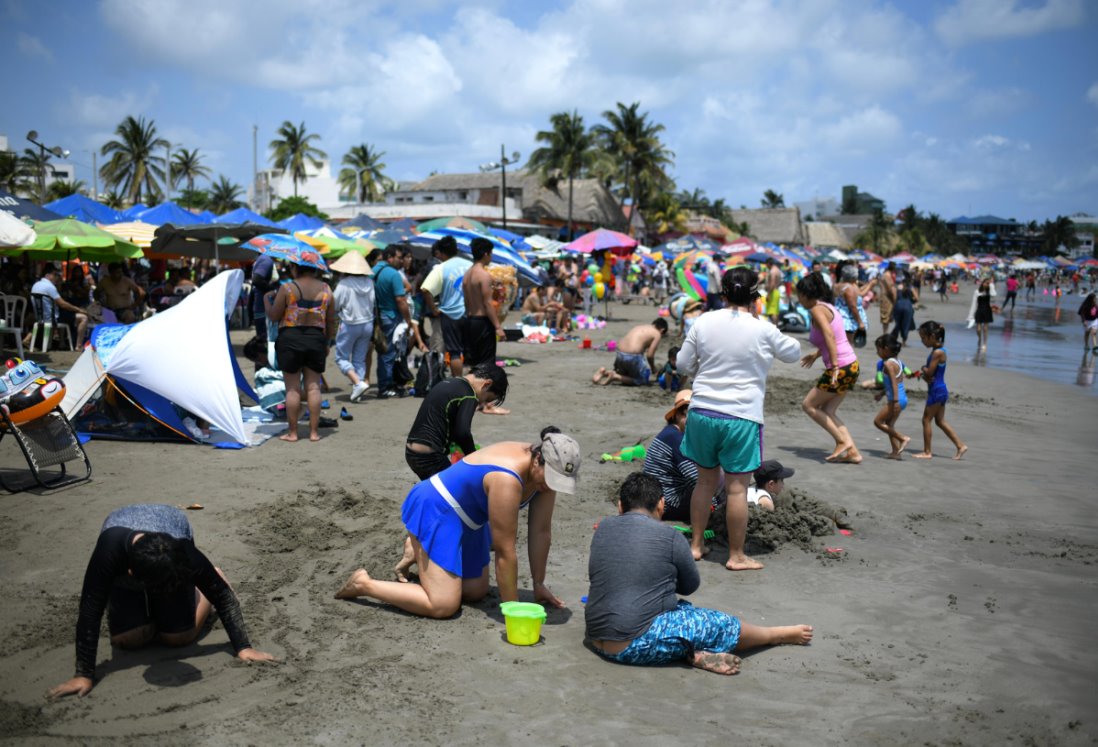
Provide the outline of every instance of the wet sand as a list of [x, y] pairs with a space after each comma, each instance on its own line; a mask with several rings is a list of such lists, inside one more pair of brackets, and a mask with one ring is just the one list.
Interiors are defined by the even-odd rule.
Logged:
[[[852, 535], [833, 533], [826, 519], [789, 520], [786, 535], [756, 520], [755, 549], [766, 570], [738, 575], [723, 570], [719, 546], [700, 565], [703, 585], [691, 599], [758, 624], [810, 623], [817, 629], [812, 646], [775, 648], [746, 656], [738, 676], [726, 678], [680, 666], [639, 670], [603, 662], [582, 644], [587, 552], [594, 523], [610, 512], [616, 487], [633, 466], [597, 463], [599, 455], [656, 434], [672, 398], [661, 391], [592, 386], [589, 375], [613, 356], [567, 344], [534, 346], [502, 344], [501, 357], [514, 358], [510, 418], [478, 416], [473, 427], [479, 442], [531, 438], [549, 422], [578, 437], [585, 457], [580, 494], [558, 500], [547, 583], [570, 607], [549, 613], [542, 644], [524, 649], [506, 644], [496, 595], [446, 621], [420, 620], [375, 603], [335, 601], [331, 596], [356, 566], [384, 576], [398, 559], [401, 537], [399, 506], [414, 477], [403, 462], [402, 443], [420, 399], [347, 404], [348, 385], [331, 366], [333, 411], [345, 404], [356, 414], [316, 444], [271, 442], [239, 453], [178, 445], [92, 442], [88, 447], [95, 471], [92, 483], [47, 495], [24, 493], [0, 496], [0, 563], [5, 581], [0, 599], [0, 738], [20, 743], [291, 744], [718, 743], [777, 744], [1091, 744], [1098, 736], [1098, 663], [1089, 628], [1097, 600], [1098, 533], [1093, 506], [1098, 400], [1072, 387], [950, 360], [948, 418], [972, 449], [959, 463], [941, 432], [934, 433], [936, 458], [927, 463], [908, 456], [920, 447], [921, 384], [897, 425], [914, 439], [902, 462], [886, 461], [887, 441], [871, 426], [876, 404], [860, 390], [840, 410], [867, 458], [860, 466], [823, 464], [830, 440], [798, 407], [816, 372], [776, 363], [765, 408], [767, 455], [797, 469], [789, 484], [802, 504], [814, 499], [845, 508]], [[76, 606], [84, 569], [103, 518], [117, 506], [146, 501], [206, 506], [189, 514], [198, 544], [227, 574], [240, 597], [254, 644], [282, 659], [278, 667], [237, 664], [219, 622], [199, 643], [183, 649], [112, 652], [104, 633], [99, 650], [99, 682], [88, 698], [47, 703], [42, 694], [72, 674]], [[596, 345], [655, 315], [651, 307], [612, 306], [616, 321], [590, 335]], [[930, 302], [917, 319], [960, 320], [963, 304]], [[531, 594], [525, 551], [520, 548], [520, 587]], [[915, 369], [927, 355], [917, 342], [905, 357]], [[0, 466], [18, 465], [8, 442]], [[64, 368], [73, 356], [55, 353], [49, 363]], [[876, 365], [870, 350], [862, 350], [863, 369]]]

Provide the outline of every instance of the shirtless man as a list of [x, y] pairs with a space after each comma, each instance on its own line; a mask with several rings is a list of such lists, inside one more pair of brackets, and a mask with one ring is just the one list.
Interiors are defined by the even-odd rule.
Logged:
[[118, 262], [108, 264], [108, 275], [101, 279], [95, 291], [97, 300], [106, 308], [114, 312], [119, 322], [129, 324], [137, 321], [135, 309], [144, 299], [145, 291], [130, 278], [123, 273], [123, 265]]
[[[463, 277], [462, 286], [465, 301], [466, 323], [464, 340], [465, 348], [464, 362], [467, 368], [472, 369], [484, 363], [496, 364], [496, 341], [506, 339], [492, 300], [492, 279], [487, 270], [492, 258], [492, 242], [478, 236], [469, 243], [474, 262]], [[508, 415], [509, 410], [491, 405], [484, 405], [480, 410], [486, 414]]]
[[766, 259], [767, 270], [765, 279], [766, 299], [766, 313], [772, 323], [777, 324], [780, 316], [780, 289], [783, 283], [783, 274], [773, 258]]
[[658, 318], [650, 324], [639, 325], [630, 330], [617, 346], [617, 353], [612, 372], [602, 367], [592, 376], [593, 384], [606, 385], [614, 381], [627, 386], [649, 385], [651, 373], [656, 367], [655, 354], [661, 341], [668, 331], [668, 325], [665, 319]]
[[540, 324], [544, 323], [554, 328], [561, 328], [562, 318], [566, 313], [559, 290], [551, 281], [547, 285], [539, 286], [527, 296], [522, 307], [522, 315], [524, 323]]

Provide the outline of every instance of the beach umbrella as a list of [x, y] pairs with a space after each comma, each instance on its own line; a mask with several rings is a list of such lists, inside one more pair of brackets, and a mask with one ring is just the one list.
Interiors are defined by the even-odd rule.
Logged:
[[720, 250], [720, 244], [709, 239], [697, 237], [689, 234], [662, 243], [653, 248], [653, 252], [660, 252], [662, 256], [671, 257], [690, 251], [701, 250], [714, 253]]
[[301, 231], [316, 229], [324, 226], [324, 222], [317, 218], [300, 213], [298, 213], [288, 218], [277, 222], [276, 226], [282, 228], [291, 233]]
[[599, 251], [610, 251], [616, 255], [629, 255], [638, 244], [636, 240], [624, 234], [606, 229], [600, 228], [581, 236], [563, 247], [564, 251], [578, 252], [587, 254]]
[[272, 227], [276, 227], [275, 222], [245, 207], [241, 207], [218, 217], [215, 221], [223, 224], [240, 223], [247, 223]]
[[383, 228], [384, 224], [372, 218], [364, 213], [357, 216], [353, 219], [339, 226], [344, 232], [351, 233], [348, 229], [353, 228], [362, 229], [368, 231], [378, 230]]
[[157, 258], [191, 258], [236, 261], [252, 261], [257, 257], [254, 250], [242, 247], [242, 242], [262, 234], [281, 231], [281, 229], [254, 224], [222, 224], [216, 223], [184, 226], [165, 224], [156, 229], [151, 247], [146, 252], [146, 256]]
[[0, 210], [0, 248], [7, 248], [20, 247], [34, 242], [36, 238], [36, 233], [30, 225], [3, 210]]
[[413, 220], [409, 218], [403, 218], [385, 226], [385, 230], [392, 230], [406, 232], [414, 232], [417, 230], [418, 224]]
[[100, 228], [124, 240], [143, 248], [150, 247], [155, 235], [156, 226], [142, 221], [132, 221], [120, 223], [101, 225]]
[[76, 193], [48, 203], [44, 207], [48, 210], [63, 217], [74, 217], [85, 222], [107, 224], [117, 223], [126, 220], [121, 213], [82, 194]]
[[295, 232], [294, 236], [316, 248], [329, 259], [333, 260], [343, 255], [349, 251], [357, 251], [361, 254], [365, 246], [358, 243], [350, 237], [326, 226], [310, 231]]
[[493, 264], [505, 265], [514, 267], [517, 275], [524, 285], [543, 285], [546, 279], [544, 272], [533, 266], [502, 240], [491, 236], [452, 228], [446, 228], [419, 234], [408, 240], [409, 245], [430, 248], [435, 242], [448, 235], [453, 237], [458, 245], [459, 253], [471, 259], [471, 241], [478, 237], [487, 239], [493, 246]]
[[284, 234], [266, 233], [254, 237], [245, 242], [241, 246], [262, 254], [268, 255], [277, 260], [284, 261], [303, 266], [313, 267], [322, 271], [327, 271], [327, 264], [315, 248], [295, 237]]
[[391, 228], [369, 234], [364, 237], [370, 241], [383, 247], [391, 244], [404, 242], [417, 235], [409, 230], [399, 230]]
[[468, 218], [460, 216], [453, 216], [434, 219], [421, 223], [416, 228], [417, 232], [421, 233], [436, 230], [442, 228], [456, 228], [475, 232], [479, 234], [488, 234], [488, 229], [484, 224], [478, 221]]
[[66, 261], [77, 258], [89, 261], [110, 262], [141, 257], [141, 251], [137, 246], [95, 226], [69, 218], [59, 220], [36, 222], [33, 227], [37, 235], [34, 241], [19, 248], [0, 250], [0, 254], [7, 256], [26, 256], [35, 261]]
[[706, 260], [712, 260], [715, 256], [714, 252], [708, 250], [698, 249], [682, 253], [675, 257], [673, 264], [674, 267], [692, 267], [699, 262]]
[[22, 220], [60, 220], [63, 216], [42, 207], [28, 200], [16, 196], [4, 190], [0, 190], [0, 211], [6, 212]]

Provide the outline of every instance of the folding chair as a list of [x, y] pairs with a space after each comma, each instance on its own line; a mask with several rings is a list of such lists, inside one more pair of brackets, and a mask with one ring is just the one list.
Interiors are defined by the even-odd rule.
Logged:
[[[59, 406], [44, 416], [20, 425], [13, 424], [7, 405], [0, 405], [0, 444], [6, 435], [11, 434], [20, 448], [35, 482], [42, 488], [54, 489], [89, 480], [92, 472], [90, 461], [71, 423]], [[6, 470], [0, 470], [0, 485], [10, 493], [30, 488], [32, 484], [12, 485], [5, 477]], [[76, 461], [83, 462], [83, 472], [68, 473], [67, 463]], [[57, 467], [60, 469], [44, 472], [47, 467]]]
[[23, 323], [27, 302], [25, 297], [13, 295], [0, 295], [0, 312], [3, 316], [0, 320], [0, 338], [9, 334], [14, 336], [19, 358], [25, 358], [23, 346]]
[[[67, 342], [69, 351], [74, 350], [74, 343], [69, 325], [59, 321], [59, 309], [56, 303], [45, 294], [31, 294], [31, 300], [35, 313], [36, 320], [31, 331], [31, 339], [30, 352], [34, 353], [40, 330], [42, 332], [40, 352], [48, 352], [54, 335], [63, 336]], [[51, 309], [50, 318], [46, 318], [45, 310], [48, 305]]]

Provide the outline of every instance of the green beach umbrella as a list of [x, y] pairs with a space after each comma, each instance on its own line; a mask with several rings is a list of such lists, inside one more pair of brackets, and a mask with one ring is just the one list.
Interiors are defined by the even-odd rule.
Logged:
[[70, 218], [60, 220], [35, 222], [33, 227], [37, 235], [33, 242], [21, 247], [0, 250], [0, 254], [7, 256], [25, 256], [36, 261], [65, 261], [76, 258], [88, 261], [107, 262], [140, 258], [143, 253], [138, 246], [92, 225]]

